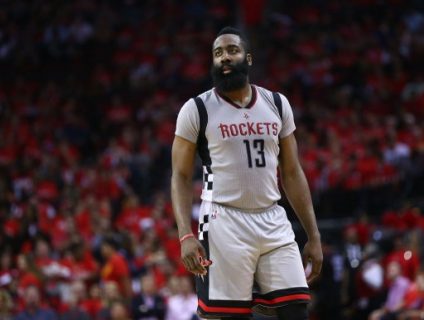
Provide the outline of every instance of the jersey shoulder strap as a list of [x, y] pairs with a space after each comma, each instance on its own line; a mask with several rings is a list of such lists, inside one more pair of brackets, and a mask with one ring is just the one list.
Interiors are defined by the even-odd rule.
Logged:
[[199, 138], [206, 133], [205, 132], [205, 131], [208, 120], [208, 116], [205, 105], [203, 101], [200, 97], [199, 98], [198, 96], [194, 98], [194, 100], [196, 104], [199, 115], [200, 123]]
[[211, 165], [211, 160], [208, 147], [208, 141], [205, 134], [207, 123], [208, 125], [208, 114], [204, 103], [202, 99], [198, 96], [194, 98], [196, 104], [199, 115], [200, 125], [197, 143], [198, 152], [202, 161], [204, 165]]
[[275, 106], [276, 105], [280, 118], [281, 119], [283, 118], [282, 113], [282, 101], [280, 95], [276, 92], [272, 92], [273, 97], [274, 101]]

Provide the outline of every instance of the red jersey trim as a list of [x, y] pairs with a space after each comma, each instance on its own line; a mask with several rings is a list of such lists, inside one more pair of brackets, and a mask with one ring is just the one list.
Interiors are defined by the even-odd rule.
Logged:
[[257, 298], [254, 299], [254, 303], [259, 304], [264, 304], [268, 305], [277, 304], [282, 302], [286, 302], [296, 300], [311, 300], [311, 298], [309, 294], [294, 294], [292, 295], [291, 295], [275, 298], [268, 300]]
[[207, 306], [204, 302], [199, 299], [198, 302], [199, 305], [204, 311], [212, 313], [225, 313], [244, 314], [250, 314], [251, 312], [251, 308], [231, 307], [213, 307]]

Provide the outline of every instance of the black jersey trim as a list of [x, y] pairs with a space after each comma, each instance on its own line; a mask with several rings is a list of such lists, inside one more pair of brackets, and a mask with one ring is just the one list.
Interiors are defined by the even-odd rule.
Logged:
[[194, 100], [196, 104], [198, 110], [200, 122], [200, 126], [199, 133], [197, 141], [197, 146], [199, 155], [202, 161], [203, 165], [210, 166], [212, 161], [211, 160], [209, 151], [208, 146], [208, 141], [205, 134], [207, 123], [208, 125], [208, 116], [207, 111], [205, 105], [203, 101], [200, 97], [195, 97]]
[[273, 95], [274, 103], [276, 106], [278, 110], [279, 115], [282, 121], [283, 118], [282, 113], [282, 101], [280, 96], [277, 92], [273, 92], [272, 95]]

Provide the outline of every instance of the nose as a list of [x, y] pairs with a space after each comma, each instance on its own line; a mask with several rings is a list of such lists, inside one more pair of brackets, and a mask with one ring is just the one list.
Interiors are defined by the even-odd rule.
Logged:
[[229, 62], [231, 61], [230, 56], [227, 51], [224, 51], [222, 54], [221, 59], [221, 63]]

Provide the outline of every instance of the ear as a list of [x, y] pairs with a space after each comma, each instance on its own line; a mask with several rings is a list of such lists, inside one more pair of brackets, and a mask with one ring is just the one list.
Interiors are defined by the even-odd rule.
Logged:
[[249, 66], [252, 66], [253, 61], [252, 56], [249, 52], [246, 56], [246, 60], [247, 60]]

